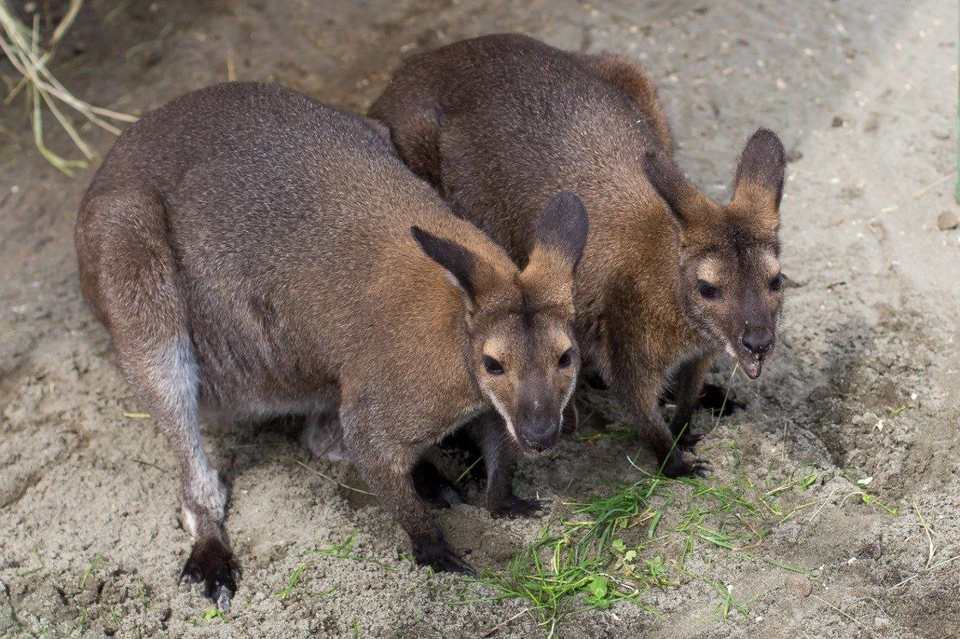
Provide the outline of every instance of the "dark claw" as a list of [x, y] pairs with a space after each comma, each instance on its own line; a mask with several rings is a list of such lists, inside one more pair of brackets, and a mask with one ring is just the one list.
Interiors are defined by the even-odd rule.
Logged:
[[701, 408], [715, 412], [720, 412], [720, 416], [728, 416], [732, 414], [737, 410], [743, 410], [747, 408], [747, 404], [743, 402], [737, 401], [734, 397], [730, 395], [728, 390], [720, 386], [709, 384], [704, 384], [700, 399]]
[[418, 564], [430, 566], [437, 572], [446, 572], [459, 573], [471, 576], [476, 576], [476, 570], [469, 564], [463, 560], [459, 553], [442, 539], [414, 546], [414, 555]]
[[703, 439], [704, 435], [690, 432], [691, 431], [685, 431], [679, 438], [677, 444], [680, 449], [692, 452], [695, 446]]
[[696, 460], [693, 465], [692, 471], [692, 475], [697, 476], [701, 478], [707, 478], [712, 471], [712, 468], [709, 462], [698, 460]]
[[508, 518], [512, 519], [520, 517], [525, 518], [539, 518], [550, 514], [551, 510], [552, 502], [548, 500], [524, 499], [511, 495], [506, 499], [498, 503], [489, 505], [488, 509], [494, 518]]
[[203, 595], [214, 601], [222, 612], [229, 612], [230, 602], [237, 589], [236, 583], [240, 578], [239, 568], [231, 552], [220, 539], [214, 538], [196, 542], [181, 574], [180, 585], [204, 584]]
[[680, 451], [675, 451], [669, 458], [662, 470], [663, 475], [670, 478], [677, 478], [694, 476], [706, 478], [712, 469], [708, 461], [687, 457]]

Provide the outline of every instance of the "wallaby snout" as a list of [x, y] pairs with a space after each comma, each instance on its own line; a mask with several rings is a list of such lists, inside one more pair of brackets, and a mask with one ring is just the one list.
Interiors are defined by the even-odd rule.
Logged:
[[748, 327], [741, 338], [741, 343], [752, 353], [756, 355], [764, 355], [771, 349], [774, 339], [774, 335], [772, 330], [766, 327]]
[[550, 415], [541, 414], [534, 417], [528, 418], [517, 427], [518, 433], [518, 439], [521, 443], [523, 452], [530, 456], [541, 453], [555, 446], [559, 439], [560, 431], [560, 423], [558, 418]]
[[775, 341], [775, 334], [773, 329], [765, 326], [747, 326], [740, 338], [740, 346], [745, 352], [740, 357], [736, 357], [745, 373], [750, 379], [758, 379], [762, 372], [763, 363], [765, 358], [773, 348]]
[[537, 380], [541, 383], [529, 383], [525, 393], [521, 395], [518, 407], [515, 428], [518, 441], [524, 454], [535, 455], [553, 447], [558, 441], [566, 401], [565, 397], [556, 398], [552, 396], [551, 390], [544, 380]]

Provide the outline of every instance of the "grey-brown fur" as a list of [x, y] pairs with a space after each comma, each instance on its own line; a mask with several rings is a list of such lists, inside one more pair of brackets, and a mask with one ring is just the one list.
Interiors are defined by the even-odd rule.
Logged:
[[[705, 373], [717, 351], [727, 349], [752, 377], [759, 375], [761, 361], [771, 351], [781, 305], [778, 228], [784, 166], [783, 146], [772, 132], [761, 130], [752, 137], [742, 156], [733, 200], [726, 208], [711, 202], [687, 181], [672, 159], [673, 137], [651, 81], [637, 63], [618, 56], [567, 53], [520, 35], [494, 35], [460, 42], [406, 60], [368, 114], [386, 124], [402, 157], [413, 169], [432, 182], [459, 215], [477, 224], [503, 245], [522, 266], [537, 212], [553, 191], [564, 189], [578, 194], [591, 212], [591, 233], [577, 279], [577, 336], [588, 366], [596, 370], [638, 420], [638, 426], [670, 476], [704, 472], [704, 465], [672, 447], [689, 448], [699, 439], [685, 430], [696, 408]], [[678, 408], [670, 428], [658, 411], [658, 398], [674, 377]]]
[[[182, 576], [185, 582], [204, 581], [207, 595], [225, 607], [236, 588], [237, 569], [222, 528], [227, 492], [204, 452], [196, 416], [200, 402], [240, 419], [259, 419], [287, 413], [339, 413], [347, 447], [369, 487], [410, 535], [417, 560], [443, 570], [470, 570], [443, 538], [411, 484], [409, 472], [425, 448], [494, 404], [512, 426], [518, 447], [533, 451], [553, 445], [580, 360], [572, 336], [573, 274], [587, 234], [585, 209], [573, 195], [558, 196], [544, 212], [528, 268], [521, 272], [500, 248], [472, 225], [456, 218], [430, 187], [410, 174], [378, 127], [277, 86], [233, 82], [185, 95], [146, 117], [121, 136], [99, 170], [82, 203], [75, 235], [83, 294], [111, 334], [126, 378], [169, 440], [182, 476], [184, 522], [196, 540]], [[506, 372], [492, 377], [484, 368], [484, 356], [498, 358]], [[573, 355], [564, 366], [558, 361], [568, 349]]]

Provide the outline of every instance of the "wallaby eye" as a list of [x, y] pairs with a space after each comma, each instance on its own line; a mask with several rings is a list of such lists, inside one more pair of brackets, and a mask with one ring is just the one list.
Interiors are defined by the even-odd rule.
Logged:
[[782, 290], [784, 281], [784, 277], [782, 273], [780, 273], [771, 280], [770, 285], [770, 291], [778, 291]]
[[571, 365], [573, 357], [573, 349], [569, 347], [560, 357], [558, 363], [558, 367], [562, 369], [568, 368]]
[[484, 355], [482, 361], [486, 372], [491, 375], [501, 375], [505, 372], [503, 367], [499, 361], [491, 357]]
[[698, 280], [697, 285], [698, 291], [703, 298], [708, 299], [716, 299], [720, 297], [720, 292], [718, 288], [703, 280]]

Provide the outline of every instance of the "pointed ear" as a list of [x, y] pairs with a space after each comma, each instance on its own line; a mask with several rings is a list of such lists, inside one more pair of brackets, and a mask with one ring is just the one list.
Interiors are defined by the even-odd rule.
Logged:
[[730, 204], [730, 208], [757, 216], [759, 221], [769, 230], [776, 231], [779, 226], [779, 208], [782, 197], [785, 175], [786, 160], [784, 147], [780, 139], [774, 132], [762, 128], [755, 132], [749, 139], [740, 158], [735, 179], [733, 196]]
[[556, 196], [547, 204], [536, 227], [534, 246], [527, 265], [522, 272], [518, 281], [527, 294], [538, 304], [561, 306], [567, 312], [573, 313], [573, 298], [575, 273], [586, 244], [589, 226], [586, 208], [575, 194], [564, 192]]
[[681, 231], [687, 228], [693, 223], [699, 207], [705, 199], [702, 195], [685, 177], [675, 162], [662, 151], [650, 150], [643, 155], [642, 164], [645, 175], [659, 196], [666, 202], [673, 220]]
[[535, 230], [535, 243], [531, 259], [549, 259], [554, 261], [559, 269], [566, 270], [572, 276], [582, 256], [586, 244], [589, 227], [588, 214], [580, 198], [571, 192], [561, 192], [549, 202], [542, 213]]
[[444, 268], [451, 282], [463, 292], [470, 302], [474, 302], [477, 296], [479, 285], [484, 267], [480, 260], [472, 251], [453, 241], [438, 237], [416, 226], [412, 226], [411, 231], [413, 237], [427, 256]]

